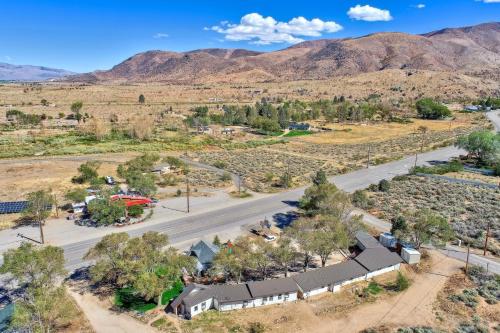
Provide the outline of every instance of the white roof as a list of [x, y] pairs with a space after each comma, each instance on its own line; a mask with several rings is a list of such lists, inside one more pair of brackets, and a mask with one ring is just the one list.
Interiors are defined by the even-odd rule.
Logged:
[[420, 252], [414, 249], [410, 248], [403, 248], [403, 250], [410, 254], [420, 254]]

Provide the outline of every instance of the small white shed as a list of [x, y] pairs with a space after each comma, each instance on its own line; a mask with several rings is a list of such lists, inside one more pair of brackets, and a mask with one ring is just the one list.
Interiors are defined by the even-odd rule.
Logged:
[[421, 255], [420, 252], [414, 249], [410, 248], [404, 248], [404, 246], [401, 250], [401, 256], [403, 260], [409, 264], [416, 264], [420, 262]]

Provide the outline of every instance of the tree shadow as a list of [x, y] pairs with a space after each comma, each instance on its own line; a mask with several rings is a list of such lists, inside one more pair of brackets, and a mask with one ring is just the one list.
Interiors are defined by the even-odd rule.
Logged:
[[294, 208], [299, 208], [299, 203], [301, 202], [294, 200], [286, 200], [282, 201], [282, 202]]
[[293, 221], [297, 220], [299, 216], [296, 212], [290, 211], [286, 213], [278, 213], [274, 215], [273, 214], [273, 219], [276, 224], [277, 227], [281, 229], [285, 229], [284, 228], [289, 226]]

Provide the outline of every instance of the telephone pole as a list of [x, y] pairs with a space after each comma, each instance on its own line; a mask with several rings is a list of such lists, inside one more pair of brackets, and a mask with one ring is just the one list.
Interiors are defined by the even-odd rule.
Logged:
[[467, 276], [468, 272], [469, 261], [470, 249], [470, 244], [469, 242], [467, 249], [467, 255], [466, 260], [465, 273]]
[[44, 244], [44, 239], [43, 224], [43, 220], [40, 220], [39, 223], [40, 234], [41, 244]]
[[371, 150], [371, 146], [369, 146], [368, 149], [367, 165], [367, 168], [369, 168], [370, 164], [370, 158]]
[[489, 237], [490, 230], [491, 220], [489, 220], [487, 225], [487, 229], [486, 231], [484, 247], [483, 252], [483, 256], [486, 256], [487, 248]]
[[189, 179], [187, 173], [186, 176], [186, 189], [187, 205], [187, 213], [191, 212], [190, 211], [190, 192]]

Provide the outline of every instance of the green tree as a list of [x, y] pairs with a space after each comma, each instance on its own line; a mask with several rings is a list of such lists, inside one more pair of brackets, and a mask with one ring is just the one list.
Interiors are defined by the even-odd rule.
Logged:
[[107, 284], [116, 287], [121, 287], [127, 284], [129, 281], [127, 277], [127, 261], [124, 251], [130, 236], [124, 232], [119, 233], [115, 233], [104, 236], [95, 246], [91, 248], [85, 256], [85, 259], [96, 260], [95, 265], [90, 268], [90, 276], [93, 283], [106, 285]]
[[41, 247], [36, 247], [29, 243], [22, 243], [20, 247], [7, 250], [3, 255], [3, 263], [0, 269], [0, 273], [11, 273], [16, 280], [22, 284], [26, 284], [33, 288], [40, 288], [44, 289], [51, 288], [57, 284], [58, 280], [66, 274], [64, 267], [64, 254], [61, 248], [51, 246]]
[[450, 110], [445, 106], [437, 102], [430, 98], [424, 98], [417, 101], [416, 104], [417, 112], [419, 116], [425, 119], [439, 119], [451, 116]]
[[314, 228], [313, 224], [310, 219], [305, 218], [301, 218], [294, 222], [290, 227], [286, 228], [285, 232], [288, 237], [295, 239], [299, 246], [302, 255], [303, 265], [304, 271], [306, 271], [312, 259], [314, 252], [314, 248], [312, 240], [312, 232]]
[[154, 232], [148, 232], [139, 237], [131, 238], [125, 233], [110, 234], [102, 238], [100, 242], [90, 249], [85, 258], [96, 260], [96, 264], [91, 268], [90, 273], [91, 278], [94, 283], [108, 285], [115, 287], [131, 287], [147, 301], [157, 297], [159, 305], [161, 301], [161, 295], [163, 291], [171, 288], [181, 275], [184, 268], [190, 273], [194, 268], [193, 258], [180, 254], [173, 248], [164, 249], [168, 244], [168, 236]]
[[328, 184], [314, 185], [306, 189], [304, 194], [299, 203], [299, 207], [305, 211], [307, 215], [311, 215], [311, 216], [323, 213], [322, 210], [326, 203], [333, 200], [336, 195], [339, 191], [337, 187], [333, 184], [327, 183]]
[[457, 140], [456, 145], [460, 148], [467, 150], [468, 153], [474, 157], [478, 158], [480, 162], [487, 163], [493, 163], [500, 160], [500, 134], [495, 134], [491, 132], [487, 131], [476, 131], [466, 136], [462, 136]]
[[219, 235], [215, 235], [213, 240], [212, 243], [214, 245], [218, 247], [222, 246], [221, 245], [221, 242], [218, 236]]
[[75, 101], [77, 102], [72, 103], [70, 109], [73, 114], [74, 112], [75, 117], [78, 122], [79, 123], [82, 118], [81, 113], [81, 111], [83, 107], [83, 102], [79, 101]]
[[369, 209], [373, 207], [373, 200], [370, 199], [364, 190], [356, 190], [352, 195], [352, 202], [354, 206], [359, 208], [362, 209]]
[[65, 198], [70, 201], [77, 202], [83, 202], [88, 195], [88, 193], [85, 189], [81, 188], [76, 188], [69, 191], [65, 194]]
[[399, 237], [402, 235], [406, 234], [408, 231], [408, 226], [406, 222], [406, 219], [402, 216], [398, 216], [398, 217], [391, 219], [392, 226], [391, 227], [391, 234], [397, 236], [395, 237]]
[[48, 192], [44, 190], [34, 192], [27, 194], [27, 199], [28, 203], [26, 209], [21, 213], [24, 217], [33, 221], [39, 225], [40, 231], [41, 242], [43, 245], [44, 241], [43, 226], [46, 219], [50, 216], [51, 212], [51, 208], [54, 203], [54, 199], [53, 195]]
[[384, 179], [382, 179], [378, 184], [378, 190], [381, 192], [388, 192], [390, 189], [390, 182], [388, 180]]
[[39, 288], [29, 288], [23, 297], [15, 301], [14, 312], [11, 319], [11, 328], [24, 332], [46, 333], [60, 331], [64, 331], [73, 320], [78, 313], [73, 303], [65, 291], [63, 286], [56, 288], [45, 289]]
[[104, 195], [89, 202], [87, 208], [93, 220], [99, 225], [111, 225], [117, 222], [121, 219], [125, 217], [126, 213], [126, 207], [125, 203], [121, 200], [112, 200], [109, 194], [104, 193]]
[[313, 184], [317, 186], [327, 184], [328, 182], [326, 174], [324, 170], [318, 170], [314, 176], [313, 175], [312, 180]]
[[12, 328], [22, 331], [39, 332], [49, 332], [58, 330], [70, 323], [74, 317], [76, 310], [66, 294], [64, 287], [60, 286], [61, 281], [67, 273], [64, 268], [64, 258], [63, 249], [51, 246], [36, 247], [29, 243], [23, 243], [19, 248], [6, 250], [3, 257], [4, 261], [0, 269], [0, 274], [10, 273], [15, 280], [20, 284], [26, 285], [23, 295], [15, 301], [15, 308], [11, 323]]
[[142, 94], [140, 94], [138, 100], [138, 101], [140, 104], [144, 104], [145, 102], [145, 96]]
[[247, 253], [238, 246], [238, 241], [236, 241], [231, 252], [226, 249], [221, 249], [216, 255], [209, 270], [209, 275], [214, 276], [223, 275], [226, 281], [233, 279], [240, 283], [243, 272], [245, 270], [247, 259]]
[[278, 241], [278, 246], [272, 249], [271, 255], [273, 259], [284, 271], [285, 277], [287, 277], [289, 268], [292, 265], [296, 258], [296, 252], [293, 246], [290, 238], [282, 236]]
[[413, 244], [417, 250], [420, 248], [422, 244], [430, 243], [436, 245], [440, 245], [452, 239], [454, 235], [454, 233], [446, 218], [428, 209], [423, 209], [412, 212], [408, 215], [408, 229], [406, 233], [402, 234], [403, 239], [407, 240]]
[[73, 177], [72, 181], [75, 183], [83, 184], [84, 183], [90, 183], [94, 181], [99, 178], [98, 171], [99, 167], [100, 169], [101, 163], [97, 161], [87, 161], [79, 166], [78, 170], [79, 174], [78, 176]]
[[127, 208], [128, 214], [129, 216], [134, 217], [140, 217], [144, 212], [144, 208], [141, 206], [139, 205], [135, 205]]

